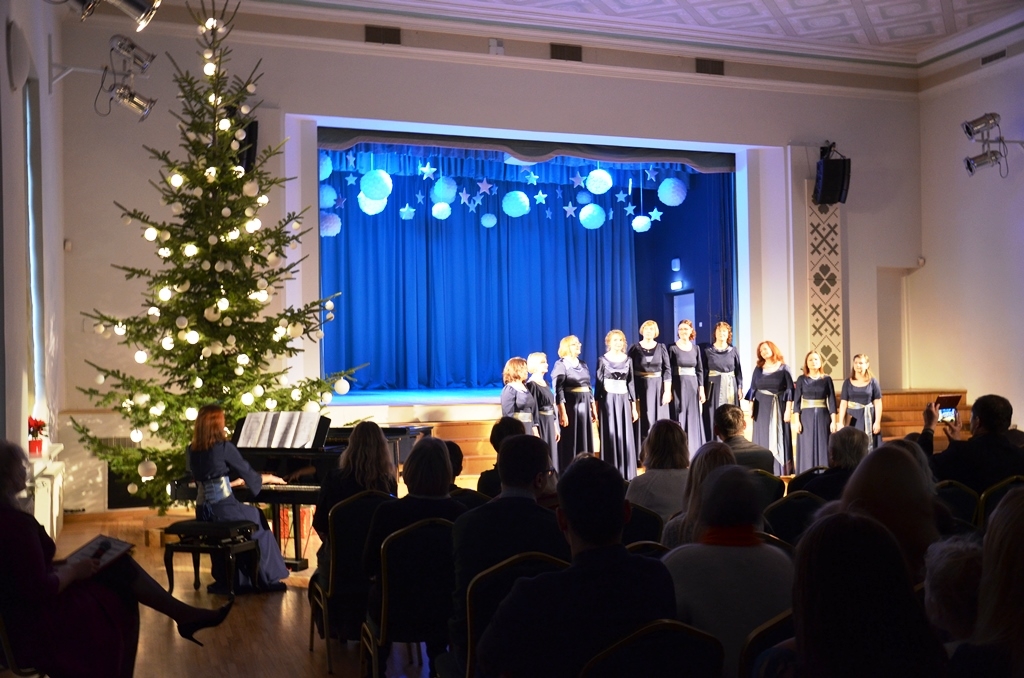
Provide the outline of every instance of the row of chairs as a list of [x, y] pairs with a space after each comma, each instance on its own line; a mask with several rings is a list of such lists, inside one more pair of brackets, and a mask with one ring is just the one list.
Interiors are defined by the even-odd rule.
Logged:
[[968, 529], [975, 528], [982, 531], [986, 529], [989, 517], [1004, 496], [1015, 487], [1024, 486], [1024, 475], [1015, 475], [1002, 480], [979, 494], [972, 489], [956, 481], [948, 480], [937, 483], [936, 488], [939, 501], [948, 507], [956, 520]]

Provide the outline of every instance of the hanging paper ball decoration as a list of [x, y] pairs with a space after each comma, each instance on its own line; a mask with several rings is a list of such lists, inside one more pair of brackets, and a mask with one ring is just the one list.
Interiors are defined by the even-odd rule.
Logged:
[[598, 195], [602, 195], [606, 193], [612, 188], [613, 182], [611, 175], [606, 170], [600, 169], [595, 169], [589, 173], [585, 181], [586, 188], [593, 194]]
[[586, 191], [580, 191], [577, 195], [577, 202], [582, 205], [589, 204], [593, 202], [593, 195]]
[[331, 185], [320, 185], [319, 190], [319, 208], [325, 210], [333, 208], [337, 203], [338, 196], [336, 190]]
[[333, 165], [330, 156], [325, 152], [320, 152], [319, 157], [319, 169], [318, 174], [320, 182], [326, 180], [333, 172]]
[[632, 227], [635, 232], [642, 233], [651, 229], [651, 220], [648, 216], [642, 215], [635, 217], [632, 221]]
[[433, 203], [445, 203], [450, 205], [455, 199], [457, 192], [457, 183], [452, 177], [442, 177], [434, 183], [429, 194]]
[[391, 176], [385, 171], [381, 169], [376, 169], [368, 172], [363, 175], [360, 180], [360, 187], [361, 191], [364, 195], [372, 200], [383, 200], [390, 196], [393, 189], [393, 184]]
[[687, 188], [685, 183], [678, 178], [670, 177], [662, 181], [658, 189], [658, 196], [660, 201], [664, 204], [673, 207], [681, 205], [687, 196]]
[[332, 212], [321, 212], [319, 221], [320, 229], [320, 235], [323, 237], [333, 237], [339, 235], [342, 224], [340, 217]]
[[523, 191], [511, 191], [504, 196], [502, 200], [502, 211], [507, 215], [514, 218], [524, 216], [530, 212], [530, 199]]
[[600, 228], [606, 222], [606, 215], [605, 211], [600, 205], [590, 203], [583, 206], [579, 213], [579, 221], [586, 229], [591, 230]]
[[376, 200], [371, 199], [361, 192], [357, 196], [357, 201], [361, 210], [366, 214], [372, 216], [381, 213], [387, 205], [387, 198]]
[[435, 219], [444, 220], [451, 216], [452, 210], [450, 205], [444, 202], [437, 202], [431, 207], [431, 212]]
[[493, 228], [497, 223], [497, 219], [496, 215], [489, 213], [482, 215], [480, 222], [485, 228]]

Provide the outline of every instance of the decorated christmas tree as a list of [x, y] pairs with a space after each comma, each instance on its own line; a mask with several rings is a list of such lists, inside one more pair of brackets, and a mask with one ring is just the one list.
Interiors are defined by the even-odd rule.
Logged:
[[[131, 439], [141, 447], [115, 447], [72, 420], [82, 442], [135, 490], [161, 508], [169, 503], [167, 483], [185, 473], [184, 456], [199, 406], [214, 402], [224, 407], [229, 425], [249, 412], [275, 410], [318, 411], [331, 397], [331, 383], [316, 377], [289, 383], [282, 360], [301, 352], [303, 340], [320, 340], [322, 323], [332, 319], [330, 296], [294, 308], [275, 303], [284, 283], [293, 278], [301, 261], [286, 261], [286, 252], [296, 247], [302, 233], [302, 213], [289, 213], [275, 224], [264, 224], [259, 217], [273, 189], [286, 181], [268, 172], [266, 163], [281, 152], [280, 148], [255, 149], [251, 132], [258, 104], [248, 101], [257, 90], [259, 62], [246, 77], [228, 77], [231, 50], [225, 46], [237, 7], [201, 4], [199, 13], [188, 7], [197, 25], [202, 74], [196, 77], [172, 60], [181, 109], [175, 116], [182, 136], [177, 153], [145, 148], [160, 165], [160, 181], [151, 181], [170, 213], [166, 218], [117, 204], [127, 225], [137, 224], [143, 237], [154, 245], [160, 264], [153, 269], [119, 264], [127, 279], [140, 279], [147, 284], [139, 314], [121, 318], [98, 311], [88, 314], [99, 333], [115, 335], [143, 367], [144, 377], [95, 365], [99, 387], [81, 389], [97, 405], [111, 408], [131, 424]], [[329, 377], [340, 392], [346, 391], [351, 370]]]

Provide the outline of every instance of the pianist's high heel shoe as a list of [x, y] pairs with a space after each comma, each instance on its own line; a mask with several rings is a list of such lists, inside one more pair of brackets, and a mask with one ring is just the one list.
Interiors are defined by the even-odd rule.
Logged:
[[202, 646], [204, 644], [194, 638], [194, 634], [198, 631], [203, 629], [217, 626], [223, 622], [232, 608], [234, 600], [230, 600], [227, 604], [216, 610], [210, 610], [208, 615], [201, 619], [195, 621], [184, 623], [179, 623], [177, 626], [178, 632], [181, 637]]

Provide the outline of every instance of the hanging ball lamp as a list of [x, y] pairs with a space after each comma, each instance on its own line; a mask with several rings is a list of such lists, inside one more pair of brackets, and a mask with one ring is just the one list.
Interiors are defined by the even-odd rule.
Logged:
[[360, 188], [362, 193], [368, 198], [372, 200], [383, 200], [389, 197], [393, 189], [393, 184], [391, 176], [385, 171], [381, 169], [374, 169], [364, 174], [360, 180]]

